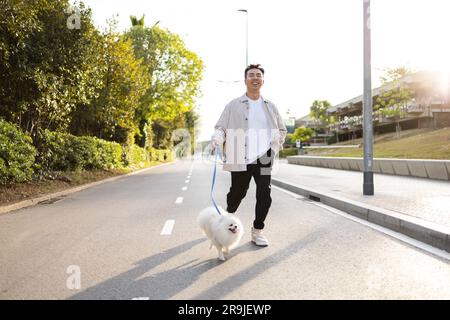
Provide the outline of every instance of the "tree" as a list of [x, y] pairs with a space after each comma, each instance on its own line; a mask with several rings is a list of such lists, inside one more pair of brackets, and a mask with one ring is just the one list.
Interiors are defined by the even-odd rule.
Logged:
[[91, 21], [91, 11], [80, 4], [79, 13], [81, 25], [81, 29], [69, 29], [66, 24], [70, 14], [66, 13], [70, 3], [66, 0], [57, 1], [43, 0], [33, 1], [2, 1], [0, 16], [0, 46], [1, 50], [0, 71], [0, 116], [20, 126], [23, 130], [31, 132], [34, 138], [39, 129], [66, 130], [70, 122], [69, 115], [77, 104], [89, 102], [95, 94], [97, 77], [95, 75], [96, 71], [89, 62], [92, 56], [91, 41], [96, 34], [96, 30]]
[[353, 142], [356, 136], [355, 132], [356, 126], [358, 122], [358, 116], [350, 116], [352, 117], [345, 116], [344, 118], [344, 122], [346, 123], [348, 127], [347, 127], [352, 133], [351, 137], [352, 141]]
[[135, 132], [139, 129], [135, 119], [135, 113], [140, 100], [150, 85], [150, 81], [146, 69], [142, 64], [142, 59], [136, 59], [130, 39], [125, 38], [115, 31], [116, 27], [116, 20], [109, 20], [109, 29], [103, 36], [97, 54], [100, 58], [98, 62], [98, 67], [102, 72], [101, 86], [98, 90], [96, 98], [89, 104], [78, 109], [72, 116], [74, 120], [72, 130], [79, 134], [94, 135], [103, 139], [124, 143], [133, 144]]
[[334, 116], [330, 116], [327, 111], [331, 106], [331, 103], [326, 100], [314, 100], [310, 108], [310, 119], [314, 120], [314, 124], [316, 135], [320, 131], [326, 129], [328, 125], [335, 122]]
[[193, 153], [195, 151], [196, 139], [199, 133], [199, 122], [200, 116], [196, 113], [195, 109], [192, 109], [190, 110], [184, 114], [185, 127], [189, 132], [191, 137], [190, 142], [191, 140], [191, 149]]
[[328, 124], [333, 122], [334, 121], [334, 117], [329, 115], [327, 111], [331, 106], [332, 106], [330, 102], [326, 100], [314, 100], [310, 108], [310, 118], [314, 120], [320, 125]]
[[138, 141], [142, 142], [142, 130], [146, 122], [151, 121], [155, 138], [153, 139], [155, 147], [168, 148], [170, 144], [171, 131], [177, 128], [173, 124], [185, 125], [182, 115], [193, 110], [196, 100], [200, 94], [200, 82], [202, 78], [203, 64], [199, 57], [194, 53], [188, 50], [179, 36], [157, 26], [156, 24], [151, 28], [135, 23], [132, 28], [125, 34], [127, 38], [131, 39], [136, 57], [142, 58], [151, 81], [150, 86], [140, 100], [136, 114], [136, 118], [141, 132], [138, 136]]
[[17, 2], [1, 0], [0, 21], [0, 116], [9, 122], [14, 123], [24, 129], [22, 121], [22, 112], [26, 111], [30, 103], [34, 98], [30, 88], [32, 85], [32, 69], [28, 62], [29, 60], [29, 52], [30, 38], [31, 34], [40, 32], [42, 28], [38, 18], [38, 12], [37, 7], [33, 6], [26, 2], [18, 1]]
[[413, 71], [403, 66], [396, 68], [386, 68], [385, 75], [380, 77], [382, 84], [385, 89], [382, 89], [376, 100], [376, 105], [374, 106], [374, 110], [379, 110], [382, 115], [389, 118], [393, 118], [396, 123], [396, 136], [399, 137], [401, 128], [399, 123], [401, 118], [403, 118], [406, 114], [407, 103], [413, 98], [413, 92], [408, 88], [406, 84], [402, 83], [401, 79], [413, 72]]
[[291, 143], [295, 143], [297, 141], [295, 140], [300, 140], [303, 142], [308, 140], [314, 135], [314, 131], [310, 128], [304, 127], [298, 127], [291, 136]]
[[142, 19], [137, 19], [136, 16], [130, 16], [130, 19], [133, 27], [135, 26], [139, 26], [144, 27], [144, 19], [145, 15], [144, 15], [140, 18]]
[[22, 130], [31, 132], [34, 138], [38, 137], [37, 132], [41, 129], [49, 129], [53, 131], [68, 131], [76, 135], [90, 135], [123, 143], [132, 143], [136, 138], [141, 146], [152, 144], [161, 148], [171, 148], [171, 131], [184, 126], [194, 137], [197, 117], [194, 111], [195, 100], [199, 97], [203, 63], [197, 55], [187, 49], [179, 36], [157, 26], [145, 28], [143, 15], [140, 19], [131, 16], [132, 28], [125, 34], [116, 33], [115, 22], [111, 21], [109, 29], [102, 33], [93, 26], [91, 10], [80, 3], [76, 12], [81, 28], [69, 28], [68, 22], [74, 12], [68, 12], [69, 0], [54, 1], [50, 0], [18, 1], [0, 0], [0, 93], [0, 117], [19, 126]]

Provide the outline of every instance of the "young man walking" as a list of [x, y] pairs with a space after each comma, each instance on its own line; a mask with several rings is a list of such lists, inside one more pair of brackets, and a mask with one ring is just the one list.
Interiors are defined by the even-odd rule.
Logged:
[[212, 148], [224, 146], [224, 162], [223, 169], [231, 172], [231, 186], [227, 198], [227, 212], [232, 213], [236, 212], [242, 200], [246, 195], [252, 176], [256, 184], [256, 198], [255, 217], [252, 229], [252, 241], [258, 246], [267, 246], [269, 242], [262, 232], [265, 226], [264, 222], [272, 202], [271, 195], [271, 171], [275, 155], [282, 147], [287, 131], [275, 105], [261, 96], [260, 90], [264, 82], [264, 69], [258, 64], [248, 66], [245, 70], [245, 83], [247, 90], [244, 95], [231, 101], [225, 108], [215, 127], [215, 131], [211, 141]]

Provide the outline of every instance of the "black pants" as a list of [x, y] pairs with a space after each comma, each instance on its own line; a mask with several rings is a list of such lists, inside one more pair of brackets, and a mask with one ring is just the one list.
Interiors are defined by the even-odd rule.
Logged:
[[256, 185], [256, 196], [255, 219], [252, 226], [256, 229], [263, 229], [265, 220], [272, 202], [271, 195], [271, 171], [274, 156], [273, 152], [270, 148], [264, 155], [252, 163], [247, 165], [247, 171], [231, 172], [231, 185], [229, 193], [227, 195], [227, 211], [230, 213], [234, 213], [238, 208], [242, 200], [246, 195], [252, 177], [254, 178]]

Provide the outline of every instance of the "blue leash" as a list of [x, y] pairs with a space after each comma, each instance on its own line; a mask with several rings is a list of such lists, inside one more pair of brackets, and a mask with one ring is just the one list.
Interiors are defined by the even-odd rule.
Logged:
[[211, 199], [213, 204], [219, 215], [221, 215], [221, 214], [217, 206], [213, 196], [213, 192], [215, 183], [216, 173], [216, 168], [218, 153], [218, 149], [216, 146], [215, 151], [215, 153], [214, 168], [212, 181], [211, 194]]

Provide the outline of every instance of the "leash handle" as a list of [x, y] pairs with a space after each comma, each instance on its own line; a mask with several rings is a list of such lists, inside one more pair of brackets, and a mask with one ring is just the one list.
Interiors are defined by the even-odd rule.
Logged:
[[214, 168], [212, 182], [211, 192], [210, 194], [212, 202], [218, 214], [221, 215], [221, 214], [217, 206], [213, 196], [213, 192], [215, 183], [216, 175], [216, 168], [218, 153], [218, 147], [215, 148], [215, 153]]

